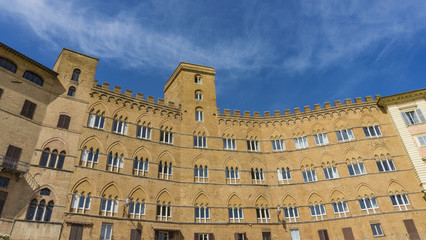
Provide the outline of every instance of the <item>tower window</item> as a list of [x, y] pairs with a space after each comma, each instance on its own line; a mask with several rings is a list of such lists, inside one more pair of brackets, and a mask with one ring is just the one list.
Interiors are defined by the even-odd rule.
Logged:
[[73, 72], [71, 80], [77, 82], [78, 82], [81, 71], [79, 69], [75, 69]]
[[70, 87], [68, 91], [67, 95], [73, 97], [75, 95], [75, 91], [76, 91], [75, 87]]
[[202, 82], [202, 77], [200, 76], [195, 76], [195, 82], [196, 84], [200, 84], [201, 86]]

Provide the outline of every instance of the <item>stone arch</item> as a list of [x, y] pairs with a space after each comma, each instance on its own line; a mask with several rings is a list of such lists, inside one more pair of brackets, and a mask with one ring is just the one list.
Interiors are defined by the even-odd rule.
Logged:
[[229, 157], [226, 161], [225, 159], [224, 166], [225, 167], [239, 167], [239, 165], [236, 160], [235, 160], [231, 157]]
[[50, 149], [53, 151], [55, 149], [59, 152], [61, 152], [63, 150], [65, 150], [66, 153], [69, 153], [69, 149], [67, 143], [66, 145], [65, 141], [60, 138], [56, 137], [55, 137], [48, 140], [43, 144], [42, 143], [41, 149], [44, 150], [45, 148], [49, 148]]
[[[28, 202], [32, 200], [33, 199], [37, 199], [37, 201], [40, 201], [41, 199], [45, 199], [46, 201], [47, 202], [51, 200], [53, 200], [54, 203], [57, 204], [59, 199], [57, 193], [53, 187], [47, 184], [44, 184], [35, 189], [29, 196], [27, 199]], [[49, 189], [50, 191], [50, 195], [48, 196], [42, 196], [41, 197], [40, 192], [42, 189]]]
[[125, 158], [127, 156], [128, 156], [125, 146], [121, 143], [121, 142], [117, 141], [113, 143], [107, 148], [107, 153], [111, 152], [116, 153], [114, 152], [123, 153]]
[[297, 206], [297, 202], [295, 198], [292, 195], [288, 194], [283, 198], [282, 203], [283, 207], [292, 206]]
[[356, 190], [356, 194], [357, 198], [369, 197], [377, 195], [376, 194], [376, 193], [369, 185], [365, 183], [360, 183]]
[[327, 131], [323, 124], [316, 122], [312, 125], [311, 130], [311, 131], [313, 134], [324, 133]]
[[332, 202], [343, 201], [347, 200], [346, 196], [340, 189], [336, 188], [335, 188], [331, 191], [330, 196], [330, 201]]
[[263, 194], [259, 194], [256, 199], [255, 202], [255, 206], [258, 207], [268, 207], [270, 206], [269, 202]]
[[159, 128], [162, 130], [168, 131], [172, 131], [174, 126], [174, 125], [169, 119], [165, 119], [161, 121], [159, 125]]
[[202, 125], [201, 124], [197, 124], [193, 129], [193, 135], [202, 136], [208, 136], [208, 132], [206, 128]]
[[233, 129], [230, 127], [226, 127], [222, 132], [222, 137], [227, 138], [233, 138], [235, 137], [235, 133], [234, 129]]
[[361, 157], [361, 153], [357, 150], [355, 148], [351, 147], [346, 150], [344, 155], [346, 160], [351, 159], [357, 159]]
[[162, 161], [164, 162], [173, 163], [171, 164], [175, 165], [175, 162], [173, 157], [169, 151], [166, 150], [164, 151], [158, 156], [157, 161], [158, 162]]
[[249, 163], [249, 166], [252, 168], [256, 168], [261, 169], [259, 168], [265, 169], [265, 166], [259, 159], [255, 158]]
[[300, 160], [300, 165], [302, 168], [307, 167], [314, 167], [314, 165], [312, 159], [309, 158], [305, 156]]
[[377, 156], [383, 155], [387, 156], [388, 154], [390, 157], [389, 151], [390, 153], [390, 149], [388, 148], [384, 145], [380, 144], [381, 145], [377, 145], [373, 147], [373, 151], [375, 155], [379, 155]]
[[93, 185], [90, 180], [86, 177], [82, 179], [81, 179], [75, 183], [72, 189], [72, 193], [76, 193], [91, 194], [93, 195], [94, 193], [94, 189]]
[[362, 125], [367, 126], [375, 125], [379, 125], [377, 120], [373, 115], [369, 114], [364, 114], [361, 118], [360, 120]]
[[128, 111], [123, 107], [117, 109], [113, 112], [112, 117], [115, 119], [122, 120], [120, 121], [130, 122], [129, 115]]
[[210, 166], [210, 164], [206, 157], [202, 154], [199, 155], [195, 158], [193, 162], [193, 166], [197, 165], [198, 166], [203, 165], [201, 166], [206, 166], [206, 164], [209, 168]]
[[305, 135], [305, 130], [301, 127], [299, 126], [295, 126], [292, 131], [293, 138], [294, 137], [300, 137]]
[[165, 189], [164, 189], [162, 190], [158, 193], [158, 194], [156, 198], [156, 202], [162, 204], [169, 204], [173, 202], [174, 202], [169, 192]]
[[239, 196], [235, 193], [234, 193], [232, 194], [231, 194], [227, 201], [229, 207], [230, 206], [243, 206], [243, 202]]
[[320, 160], [321, 158], [321, 163], [324, 164], [328, 164], [326, 163], [333, 164], [335, 163], [334, 159], [330, 153], [326, 152], [325, 152], [321, 155]]
[[132, 160], [133, 159], [136, 157], [138, 157], [138, 159], [142, 158], [142, 157], [146, 159], [146, 158], [151, 159], [151, 155], [150, 154], [146, 148], [147, 147], [142, 146], [138, 148], [137, 148], [134, 152], [132, 156]]
[[338, 118], [334, 123], [335, 128], [338, 129], [348, 129], [350, 125], [346, 119], [341, 117], [342, 118]]
[[101, 197], [112, 198], [116, 198], [120, 199], [122, 195], [120, 191], [115, 182], [110, 182], [104, 186], [100, 192], [101, 193]]
[[199, 192], [195, 197], [193, 201], [193, 205], [196, 206], [208, 206], [210, 202], [209, 198], [207, 196], [204, 192]]
[[94, 103], [89, 107], [89, 112], [93, 114], [105, 116], [110, 116], [109, 113], [107, 106], [101, 101], [98, 101]]
[[271, 139], [278, 139], [283, 138], [283, 134], [278, 129], [274, 127], [271, 134]]
[[387, 186], [387, 188], [389, 195], [391, 195], [405, 193], [406, 191], [405, 187], [403, 187], [402, 183], [394, 179], [390, 180]]
[[315, 191], [314, 191], [310, 193], [307, 199], [308, 199], [309, 206], [310, 205], [312, 205], [320, 203], [324, 203], [323, 198], [320, 194]]
[[259, 138], [257, 137], [258, 135], [254, 130], [250, 129], [251, 130], [248, 130], [246, 135], [246, 139], [256, 140]]
[[141, 186], [138, 186], [136, 187], [130, 191], [129, 195], [129, 199], [132, 201], [145, 201], [147, 196], [145, 192]]
[[81, 150], [82, 149], [85, 147], [87, 147], [89, 150], [92, 146], [93, 148], [94, 149], [99, 149], [100, 152], [102, 152], [104, 151], [103, 146], [99, 139], [98, 140], [97, 136], [93, 135], [85, 139], [80, 146]]
[[135, 124], [146, 126], [151, 126], [151, 120], [149, 116], [147, 115], [149, 114], [142, 114], [137, 117], [135, 122], [137, 123]]

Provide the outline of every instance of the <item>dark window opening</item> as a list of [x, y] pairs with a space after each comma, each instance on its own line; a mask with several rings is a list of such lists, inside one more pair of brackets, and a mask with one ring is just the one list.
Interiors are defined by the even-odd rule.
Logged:
[[25, 100], [23, 107], [21, 111], [20, 115], [24, 116], [30, 119], [32, 119], [37, 105], [31, 101]]
[[29, 71], [26, 71], [23, 76], [26, 79], [38, 85], [43, 86], [43, 79], [41, 77], [34, 73]]

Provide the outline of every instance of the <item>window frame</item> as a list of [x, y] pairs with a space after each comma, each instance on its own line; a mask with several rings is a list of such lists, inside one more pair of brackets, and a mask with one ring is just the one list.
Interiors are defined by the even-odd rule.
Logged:
[[[352, 160], [348, 162], [351, 164], [347, 164], [348, 169], [350, 176], [356, 176], [368, 174], [367, 173], [364, 163], [359, 161], [357, 158], [356, 160]], [[358, 169], [360, 173], [358, 173], [357, 174], [356, 169]], [[356, 162], [355, 164], [353, 163], [354, 161]], [[356, 166], [357, 168], [353, 167]]]
[[88, 123], [88, 127], [99, 129], [104, 129], [105, 121], [105, 117], [102, 115], [101, 115], [90, 113], [89, 116]]
[[338, 214], [340, 218], [343, 213], [344, 217], [346, 217], [349, 212], [349, 207], [348, 209], [347, 201], [337, 201], [332, 203], [334, 214], [336, 215]]
[[236, 143], [236, 139], [230, 138], [223, 138], [224, 151], [225, 150], [237, 150]]
[[374, 138], [381, 137], [382, 135], [382, 133], [379, 127], [379, 125], [371, 125], [373, 126], [369, 126], [363, 127], [363, 131], [366, 137], [369, 138]]
[[426, 122], [426, 120], [420, 108], [414, 107], [415, 108], [406, 109], [401, 111], [401, 114], [404, 121], [407, 126], [409, 126], [419, 124], [425, 122]]
[[305, 183], [314, 182], [318, 181], [318, 180], [315, 168], [309, 167], [305, 167], [303, 171], [302, 170], [302, 174], [304, 182]]
[[165, 130], [160, 130], [160, 142], [167, 144], [173, 144], [173, 132]]
[[321, 146], [328, 145], [329, 143], [329, 141], [326, 133], [319, 133], [314, 135], [314, 139], [317, 146]]
[[260, 152], [260, 150], [259, 141], [254, 139], [250, 139], [248, 140], [247, 141], [247, 145], [248, 151], [253, 152]]
[[123, 135], [127, 135], [128, 127], [128, 123], [124, 121], [117, 119], [113, 119], [113, 123], [112, 132], [118, 134]]
[[[128, 214], [129, 218], [136, 219], [142, 219], [143, 216], [145, 216], [146, 208], [146, 206], [145, 201], [131, 201], [129, 204], [129, 212]], [[138, 211], [137, 209], [136, 211], [138, 205], [139, 207]], [[139, 212], [136, 212], [137, 211]]]
[[252, 184], [263, 184], [265, 180], [264, 175], [263, 168], [260, 168], [254, 167], [252, 168], [251, 169], [251, 174]]
[[193, 136], [193, 145], [194, 143], [193, 147], [196, 148], [207, 148], [207, 140], [206, 136], [202, 135], [195, 135], [197, 136]]
[[170, 162], [164, 161], [164, 166], [162, 161], [161, 160], [158, 164], [158, 177], [159, 179], [163, 179], [167, 180], [171, 179], [173, 171], [173, 167], [172, 162]]
[[42, 87], [44, 82], [43, 78], [42, 78], [37, 74], [31, 71], [28, 71], [28, 70], [24, 72], [23, 78], [27, 79], [29, 81]]
[[86, 167], [90, 161], [90, 168], [94, 168], [93, 167], [96, 162], [96, 164], [98, 163], [99, 153], [99, 147], [95, 152], [92, 146], [90, 149], [89, 148], [88, 150], [86, 145], [82, 150], [82, 152], [80, 160], [81, 166]]
[[[204, 223], [208, 222], [209, 219], [210, 221], [210, 208], [207, 206], [209, 205], [203, 206], [204, 205], [200, 206], [195, 206], [194, 211], [194, 213], [195, 221], [200, 223]], [[204, 218], [203, 216], [204, 214]]]
[[394, 194], [389, 196], [394, 207], [398, 207], [401, 212], [402, 210], [401, 206], [402, 206], [406, 209], [404, 210], [408, 210], [407, 206], [411, 204], [410, 203], [406, 194], [404, 193], [400, 193], [402, 194]]
[[268, 223], [268, 220], [270, 220], [270, 212], [268, 207], [256, 207], [256, 212], [258, 223], [260, 220], [260, 223]]
[[57, 128], [65, 129], [68, 130], [69, 128], [70, 123], [71, 119], [72, 118], [68, 115], [64, 114], [60, 114], [59, 117], [57, 125]]
[[[372, 230], [373, 236], [374, 237], [380, 237], [385, 236], [382, 228], [380, 223], [375, 223], [370, 225]], [[380, 230], [381, 233], [380, 234], [378, 230]]]
[[35, 111], [38, 105], [28, 100], [25, 100], [20, 115], [30, 119], [33, 119]]
[[228, 209], [229, 221], [234, 223], [236, 222], [240, 223], [242, 219], [243, 221], [244, 219], [244, 217], [243, 208], [239, 206], [238, 207], [234, 206], [232, 207], [228, 207]]
[[336, 133], [338, 141], [339, 142], [344, 142], [351, 141], [355, 140], [355, 137], [353, 133], [352, 129], [340, 129], [342, 130], [337, 130]]
[[149, 126], [143, 125], [137, 125], [137, 131], [136, 136], [141, 139], [150, 140], [151, 138], [151, 130], [152, 130]]
[[[113, 232], [113, 225], [112, 223], [108, 223], [102, 222], [101, 228], [100, 239], [101, 240], [112, 240]], [[102, 236], [102, 232], [104, 232], [104, 236]]]
[[377, 160], [376, 158], [376, 164], [378, 168], [379, 172], [389, 172], [396, 171], [396, 168], [394, 163], [393, 160], [388, 158], [388, 156], [384, 156], [385, 158], [386, 159], [382, 159], [382, 156], [379, 156]]
[[373, 210], [373, 213], [376, 213], [376, 210], [374, 209], [379, 209], [379, 207], [376, 198], [373, 196], [369, 196], [371, 197], [365, 197], [358, 199], [359, 204], [362, 211], [366, 211], [368, 215], [369, 213], [370, 215], [370, 210]]
[[240, 178], [239, 169], [238, 167], [235, 167], [235, 170], [233, 166], [229, 167], [227, 166], [225, 169], [226, 178], [226, 182], [229, 184], [236, 184], [238, 183]]
[[328, 163], [324, 165], [323, 166], [323, 170], [326, 181], [327, 180], [335, 179], [340, 178], [339, 173], [338, 175], [337, 167], [334, 165], [336, 164]]
[[289, 222], [297, 222], [297, 218], [299, 218], [299, 214], [298, 207], [296, 206], [287, 206], [283, 208], [285, 218], [289, 220]]
[[18, 68], [16, 64], [10, 60], [6, 58], [2, 57], [0, 57], [0, 67], [2, 67], [2, 68], [7, 70], [13, 73], [17, 73], [16, 72]]
[[148, 158], [143, 159], [143, 157], [141, 157], [138, 159], [137, 155], [133, 161], [133, 175], [140, 176], [144, 176], [148, 173], [149, 169], [149, 163]]
[[208, 168], [206, 164], [204, 167], [201, 165], [197, 165], [197, 163], [194, 167], [194, 182], [204, 183], [207, 182], [208, 178]]
[[273, 152], [281, 152], [286, 150], [285, 145], [284, 139], [274, 139], [272, 140], [271, 140]]
[[319, 221], [319, 216], [322, 221], [326, 215], [326, 212], [324, 204], [321, 203], [319, 204], [310, 205], [310, 207], [311, 217], [315, 217], [317, 221], [318, 219]]

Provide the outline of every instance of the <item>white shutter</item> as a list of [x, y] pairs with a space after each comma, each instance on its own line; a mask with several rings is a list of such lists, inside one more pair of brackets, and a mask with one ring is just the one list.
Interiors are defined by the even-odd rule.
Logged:
[[277, 168], [277, 172], [278, 180], [283, 180], [282, 175], [279, 168], [278, 170]]
[[86, 147], [82, 150], [82, 155], [81, 160], [86, 161], [87, 161], [88, 155], [88, 151]]
[[77, 194], [76, 193], [73, 197], [72, 203], [71, 207], [72, 209], [77, 208], [79, 198]]
[[120, 156], [119, 163], [119, 167], [122, 168], [123, 168], [124, 162], [124, 157], [122, 156]]
[[114, 205], [114, 213], [117, 213], [118, 211], [118, 200], [115, 200]]
[[89, 127], [94, 127], [94, 124], [96, 115], [92, 114], [90, 114], [89, 119], [89, 124], [88, 122]]
[[323, 136], [324, 144], [328, 144], [329, 143], [328, 139], [327, 134], [323, 134]]
[[124, 135], [127, 135], [128, 125], [127, 123], [124, 123]]

